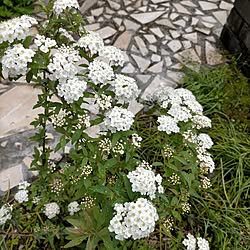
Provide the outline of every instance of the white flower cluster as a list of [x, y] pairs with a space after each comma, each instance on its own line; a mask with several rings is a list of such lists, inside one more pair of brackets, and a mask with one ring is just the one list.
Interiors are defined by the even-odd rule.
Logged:
[[69, 203], [68, 207], [68, 211], [70, 215], [75, 215], [73, 214], [77, 212], [80, 211], [79, 205], [77, 201], [76, 201]]
[[11, 213], [13, 208], [11, 208], [13, 207], [7, 204], [6, 204], [4, 205], [0, 208], [0, 226], [5, 224], [7, 220], [10, 220], [12, 218], [12, 214]]
[[53, 12], [58, 16], [65, 10], [68, 8], [73, 8], [78, 9], [80, 8], [79, 4], [77, 0], [56, 0], [53, 6]]
[[95, 101], [99, 108], [99, 109], [103, 110], [107, 110], [111, 108], [112, 106], [112, 97], [109, 95], [102, 94], [100, 95], [95, 94]]
[[188, 248], [185, 249], [190, 250], [195, 250], [196, 248], [196, 239], [193, 235], [189, 233], [187, 236], [187, 239], [184, 239], [182, 243], [184, 243], [182, 244]]
[[211, 173], [214, 171], [215, 167], [215, 165], [210, 153], [207, 150], [211, 148], [213, 144], [213, 142], [209, 135], [204, 133], [201, 133], [198, 135], [194, 133], [190, 130], [188, 130], [182, 134], [183, 138], [187, 141], [196, 144], [197, 157], [199, 161], [200, 164], [200, 168], [204, 170], [209, 169], [210, 174]]
[[49, 203], [45, 205], [45, 209], [44, 212], [46, 216], [50, 219], [54, 218], [56, 215], [60, 213], [60, 209], [59, 205], [55, 202], [51, 202], [53, 203]]
[[178, 126], [176, 121], [173, 117], [164, 115], [161, 116], [157, 118], [159, 119], [157, 121], [161, 124], [158, 126], [158, 130], [161, 131], [163, 131], [167, 133], [167, 134], [171, 134], [172, 132], [174, 133], [178, 133], [180, 132], [180, 128]]
[[57, 50], [53, 55], [48, 66], [48, 69], [51, 74], [49, 76], [51, 80], [59, 80], [60, 83], [64, 82], [69, 79], [75, 78], [75, 77], [78, 72], [78, 67], [76, 66], [76, 62], [80, 61], [81, 59], [79, 52], [72, 47], [69, 47], [63, 46]]
[[197, 239], [191, 234], [190, 233], [187, 235], [187, 239], [184, 239], [182, 243], [183, 243], [183, 245], [187, 247], [186, 250], [196, 250], [196, 242], [198, 246], [198, 250], [208, 250], [210, 249], [208, 241], [203, 238], [199, 237], [197, 237]]
[[26, 181], [19, 183], [18, 189], [20, 190], [15, 194], [14, 198], [18, 203], [22, 203], [28, 201], [28, 192], [30, 192], [26, 189], [31, 185]]
[[192, 120], [193, 126], [193, 128], [195, 128], [199, 130], [199, 129], [204, 128], [211, 128], [212, 124], [211, 125], [211, 120], [207, 117], [203, 115], [194, 115], [191, 120]]
[[150, 233], [154, 231], [155, 223], [159, 218], [155, 207], [146, 199], [142, 198], [138, 198], [136, 202], [128, 202], [123, 205], [121, 204], [115, 204], [114, 210], [117, 211], [115, 215], [112, 219], [108, 228], [110, 232], [114, 232], [116, 234], [115, 239], [122, 240], [127, 239], [131, 237], [135, 240], [143, 238], [148, 237]]
[[201, 170], [208, 169], [211, 174], [213, 172], [215, 168], [215, 164], [212, 158], [211, 154], [202, 148], [198, 148], [197, 151], [197, 157], [199, 161]]
[[108, 64], [102, 61], [95, 59], [94, 61], [90, 63], [88, 69], [89, 69], [89, 73], [88, 76], [91, 81], [93, 81], [94, 84], [105, 84], [109, 81], [113, 79], [114, 75], [114, 73], [112, 67], [108, 65]]
[[134, 114], [126, 109], [115, 106], [114, 108], [108, 111], [105, 115], [104, 121], [104, 125], [105, 129], [107, 129], [114, 133], [118, 131], [125, 131], [129, 130], [132, 125], [134, 121]]
[[162, 178], [159, 174], [155, 175], [155, 173], [150, 169], [146, 169], [140, 166], [138, 166], [135, 171], [129, 172], [127, 176], [132, 185], [132, 191], [141, 193], [143, 195], [147, 195], [151, 198], [149, 199], [154, 199], [155, 197], [156, 192], [162, 193], [164, 192], [163, 188], [161, 184], [162, 180]]
[[48, 37], [46, 37], [42, 35], [37, 34], [35, 39], [34, 42], [35, 44], [42, 52], [47, 53], [49, 52], [50, 48], [55, 47], [57, 45], [56, 41]]
[[190, 110], [187, 110], [189, 109], [183, 106], [178, 105], [180, 104], [173, 104], [170, 109], [169, 109], [167, 113], [173, 117], [174, 117], [175, 121], [177, 122], [181, 121], [185, 122], [189, 122], [188, 121], [192, 116]]
[[132, 77], [125, 76], [121, 74], [117, 74], [114, 80], [110, 83], [115, 94], [118, 98], [119, 100], [124, 101], [129, 101], [137, 98], [140, 92], [136, 83], [135, 79], [131, 78]]
[[90, 30], [87, 34], [80, 38], [76, 44], [78, 46], [85, 49], [85, 50], [90, 51], [90, 52], [92, 55], [96, 54], [101, 50], [104, 48], [104, 44], [103, 40], [99, 34], [95, 32], [91, 31]]
[[123, 66], [124, 64], [124, 56], [121, 50], [113, 46], [106, 46], [99, 50], [99, 55], [108, 59], [109, 59], [109, 63], [112, 67], [114, 65], [117, 66]]
[[[211, 120], [202, 114], [203, 110], [202, 106], [200, 104], [196, 99], [192, 92], [186, 89], [182, 88], [175, 89], [171, 87], [166, 87], [165, 89], [160, 91], [156, 91], [153, 97], [164, 109], [166, 109], [169, 116], [165, 116], [165, 122], [166, 126], [163, 128], [162, 123], [159, 127], [159, 130], [164, 131], [170, 134], [172, 132], [178, 133], [179, 131], [178, 126], [178, 122], [187, 122], [192, 121], [192, 127], [199, 129], [207, 127], [211, 127]], [[171, 131], [173, 127], [175, 127], [175, 131]], [[163, 124], [163, 119], [161, 119]]]
[[20, 40], [24, 39], [29, 35], [29, 31], [32, 26], [37, 24], [37, 20], [35, 18], [24, 15], [23, 16], [11, 19], [0, 23], [0, 43], [6, 42], [7, 41], [10, 43], [12, 43], [15, 39]]
[[201, 133], [197, 136], [196, 140], [199, 147], [206, 149], [210, 149], [212, 147], [213, 143], [212, 139], [211, 138], [208, 134], [202, 133]]
[[69, 104], [74, 102], [75, 101], [79, 100], [79, 98], [83, 96], [84, 92], [87, 88], [87, 83], [83, 80], [78, 79], [80, 78], [75, 77], [71, 79], [69, 79], [64, 82], [59, 83], [56, 88], [59, 96], [64, 98], [65, 101]]
[[25, 75], [28, 71], [28, 62], [32, 62], [32, 58], [35, 54], [34, 50], [24, 48], [22, 44], [14, 44], [13, 47], [10, 47], [6, 50], [1, 62], [3, 67], [3, 70], [7, 72], [10, 77], [14, 77], [22, 75]]
[[143, 139], [142, 138], [142, 137], [135, 133], [133, 134], [132, 135], [132, 144], [136, 147], [140, 148], [141, 147], [141, 143]]

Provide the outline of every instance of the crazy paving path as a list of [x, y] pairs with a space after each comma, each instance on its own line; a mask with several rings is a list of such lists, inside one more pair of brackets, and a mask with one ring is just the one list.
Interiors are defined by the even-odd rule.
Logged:
[[[136, 79], [144, 97], [160, 86], [175, 86], [183, 75], [180, 71], [183, 64], [198, 70], [200, 64], [217, 65], [224, 61], [220, 51], [219, 35], [230, 11], [233, 6], [233, 0], [130, 0], [85, 0], [80, 2], [80, 9], [86, 22], [86, 29], [98, 32], [107, 44], [114, 45], [124, 51], [126, 63], [121, 72]], [[30, 164], [34, 144], [27, 139], [34, 132], [29, 124], [39, 111], [31, 109], [36, 101], [38, 92], [27, 84], [11, 83], [4, 81], [0, 84], [0, 192], [16, 185], [22, 180], [27, 178], [31, 175], [27, 170]], [[52, 144], [57, 142], [58, 137], [51, 128], [49, 135]], [[135, 112], [139, 105], [135, 104], [132, 108]], [[55, 154], [53, 158], [60, 158], [60, 154]]]

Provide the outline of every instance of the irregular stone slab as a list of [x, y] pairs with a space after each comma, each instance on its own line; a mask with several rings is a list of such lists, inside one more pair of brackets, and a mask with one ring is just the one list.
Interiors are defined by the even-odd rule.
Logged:
[[151, 56], [151, 60], [154, 62], [159, 62], [161, 60], [161, 56], [157, 55], [158, 54], [154, 54]]
[[150, 31], [160, 38], [164, 37], [164, 35], [159, 27], [155, 28], [150, 28]]
[[157, 51], [157, 47], [154, 45], [150, 44], [148, 48], [152, 51], [156, 53]]
[[148, 34], [144, 35], [144, 36], [150, 44], [157, 42], [157, 40], [154, 35], [151, 35]]
[[169, 56], [165, 58], [165, 65], [168, 67], [172, 65], [172, 61], [170, 57]]
[[155, 64], [149, 68], [148, 67], [148, 71], [154, 73], [158, 73], [162, 72], [163, 66], [163, 61], [160, 62], [156, 64]]
[[80, 12], [83, 14], [88, 10], [94, 5], [96, 4], [98, 0], [85, 0], [81, 7], [80, 8]]
[[204, 1], [199, 1], [199, 5], [200, 5], [202, 10], [209, 10], [216, 9], [219, 7], [215, 4], [210, 2]]
[[190, 1], [181, 1], [180, 3], [183, 5], [191, 7], [197, 7], [197, 5]]
[[180, 41], [178, 40], [173, 40], [171, 41], [167, 44], [170, 49], [175, 53], [176, 52], [182, 48], [182, 45]]
[[218, 21], [223, 25], [226, 23], [227, 17], [228, 16], [227, 11], [215, 11], [217, 12], [213, 12], [213, 14]]
[[137, 100], [134, 100], [130, 102], [129, 105], [128, 110], [130, 111], [135, 115], [140, 111], [141, 111], [144, 106], [136, 101]]
[[174, 24], [178, 26], [185, 27], [186, 26], [186, 22], [183, 20], [177, 20], [179, 21], [175, 21]]
[[134, 33], [133, 31], [128, 31], [128, 30], [124, 32], [116, 39], [116, 40], [114, 44], [115, 47], [122, 49], [127, 50], [130, 43], [132, 37]]
[[151, 22], [155, 20], [166, 12], [162, 11], [156, 11], [154, 12], [149, 12], [136, 14], [132, 14], [131, 17], [142, 24], [146, 24]]
[[146, 45], [141, 37], [137, 36], [134, 38], [142, 55], [144, 56], [148, 54], [148, 50], [146, 46]]
[[118, 26], [120, 26], [122, 22], [122, 19], [120, 18], [115, 18], [113, 19]]
[[141, 72], [143, 72], [147, 69], [150, 64], [150, 60], [145, 59], [139, 56], [133, 54], [131, 55], [136, 62], [138, 66], [139, 67]]
[[174, 87], [176, 86], [175, 82], [168, 80], [165, 78], [158, 76], [156, 76], [151, 83], [145, 90], [141, 97], [144, 100], [149, 100], [152, 96], [155, 91], [160, 88], [163, 88], [169, 86]]
[[193, 32], [195, 33], [186, 34], [182, 35], [184, 36], [182, 37], [194, 43], [197, 43], [198, 35], [197, 37], [197, 32]]
[[222, 9], [228, 10], [228, 11], [232, 9], [233, 8], [233, 4], [228, 3], [224, 1], [221, 2], [219, 7]]
[[208, 22], [213, 23], [217, 23], [217, 20], [211, 16], [206, 16], [202, 17], [202, 20]]
[[0, 190], [3, 192], [5, 192], [12, 188], [16, 186], [25, 179], [24, 174], [25, 170], [22, 164], [19, 164], [19, 165], [9, 168], [5, 169], [0, 172]]
[[202, 28], [196, 27], [195, 30], [207, 35], [209, 35], [210, 34], [211, 30], [206, 28]]
[[145, 84], [146, 83], [147, 83], [151, 76], [150, 75], [138, 74], [136, 76], [137, 79], [141, 81], [141, 82]]
[[121, 7], [121, 5], [113, 1], [109, 0], [107, 0], [109, 4], [112, 9], [119, 10]]
[[222, 55], [221, 54], [210, 42], [206, 41], [205, 43], [206, 55], [206, 59], [208, 64], [211, 65], [215, 65], [220, 64], [224, 62], [223, 59]]
[[181, 62], [181, 63], [186, 64], [191, 63], [189, 62], [196, 63], [201, 63], [201, 61], [199, 57], [196, 53], [194, 49], [192, 48], [190, 49], [188, 49], [181, 52], [177, 54], [175, 54], [175, 58]]
[[88, 31], [95, 31], [99, 29], [100, 28], [100, 24], [99, 23], [95, 23], [93, 24], [85, 25], [85, 29]]
[[130, 63], [128, 63], [122, 70], [121, 72], [124, 73], [134, 73], [135, 71], [135, 67]]
[[113, 36], [116, 32], [117, 31], [109, 26], [107, 26], [99, 30], [97, 30], [97, 32], [102, 38], [103, 39], [109, 38], [109, 37]]
[[6, 136], [14, 133], [28, 129], [34, 128], [30, 124], [38, 114], [42, 112], [42, 109], [38, 109], [32, 110], [33, 106], [37, 103], [37, 95], [42, 92], [38, 89], [34, 89], [31, 85], [23, 85], [21, 86], [17, 86], [8, 91], [1, 95], [0, 102], [0, 137]]
[[127, 19], [123, 19], [125, 20], [123, 22], [126, 28], [126, 30], [130, 30], [137, 31], [141, 26], [138, 24]]
[[91, 11], [92, 16], [100, 16], [103, 12], [104, 8], [102, 7], [100, 7], [100, 8], [92, 10]]
[[156, 21], [156, 24], [169, 27], [175, 29], [175, 27], [171, 22], [169, 19], [165, 18], [166, 19], [160, 19]]
[[155, 4], [167, 2], [169, 0], [151, 0], [151, 2], [153, 2]]
[[189, 16], [191, 14], [190, 11], [189, 11], [183, 6], [178, 3], [173, 3], [173, 4], [176, 9], [178, 13], [188, 14]]
[[180, 35], [180, 31], [176, 30], [169, 30], [169, 31], [171, 35], [174, 39], [180, 37], [181, 33]]

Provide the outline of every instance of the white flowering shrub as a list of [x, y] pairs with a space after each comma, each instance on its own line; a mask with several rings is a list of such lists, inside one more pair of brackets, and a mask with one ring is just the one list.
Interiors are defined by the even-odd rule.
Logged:
[[[0, 223], [7, 238], [7, 246], [12, 245], [10, 235], [21, 232], [17, 240], [18, 245], [26, 245], [26, 249], [38, 249], [42, 246], [48, 249], [73, 248], [77, 246], [88, 249], [142, 249], [145, 239], [149, 241], [153, 234], [158, 240], [160, 232], [184, 231], [189, 230], [188, 222], [193, 218], [186, 219], [193, 210], [194, 197], [198, 197], [211, 186], [209, 174], [213, 172], [215, 165], [209, 151], [213, 144], [211, 138], [203, 130], [211, 127], [211, 120], [202, 114], [203, 109], [191, 92], [185, 89], [168, 87], [157, 91], [148, 101], [139, 100], [140, 93], [135, 79], [115, 72], [116, 68], [124, 63], [123, 51], [111, 46], [105, 46], [103, 41], [97, 33], [85, 31], [82, 18], [77, 10], [79, 6], [77, 1], [56, 0], [43, 7], [49, 20], [37, 26], [38, 34], [31, 36], [28, 30], [38, 22], [33, 18], [26, 16], [0, 24], [1, 60], [1, 68], [10, 79], [17, 79], [23, 76], [36, 87], [41, 89], [37, 104], [33, 107], [43, 110], [32, 123], [36, 129], [36, 133], [31, 139], [36, 142], [31, 169], [38, 171], [38, 176], [31, 184], [24, 182], [20, 183], [19, 189], [10, 200], [11, 206], [3, 205], [0, 211]], [[48, 126], [52, 126], [61, 137], [55, 146], [49, 144], [47, 138]], [[129, 103], [136, 100], [145, 104], [145, 108], [136, 115], [128, 110]], [[52, 160], [52, 155], [59, 151], [63, 155], [59, 160]], [[89, 130], [99, 128], [94, 136], [90, 136]], [[198, 246], [205, 244], [198, 240]]]

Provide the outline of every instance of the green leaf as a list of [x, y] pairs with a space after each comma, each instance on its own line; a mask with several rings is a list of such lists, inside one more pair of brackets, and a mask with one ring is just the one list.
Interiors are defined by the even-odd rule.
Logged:
[[113, 195], [113, 193], [108, 187], [99, 185], [97, 186], [95, 186], [90, 188], [91, 190], [92, 191], [98, 193], [103, 194], [111, 198], [113, 198], [114, 193]]
[[75, 239], [71, 241], [64, 246], [64, 248], [68, 248], [76, 246], [81, 244], [87, 237], [88, 236], [82, 236], [80, 237]]
[[156, 167], [160, 166], [164, 166], [165, 165], [161, 162], [155, 162], [151, 165]]
[[180, 213], [174, 210], [172, 212], [173, 217], [177, 219], [178, 221], [182, 221], [182, 219]]
[[31, 36], [27, 36], [23, 42], [24, 49], [25, 48], [29, 48], [30, 45], [32, 41], [33, 37]]
[[[32, 80], [33, 76], [33, 72], [31, 69], [26, 75], [26, 80], [28, 83]], [[37, 104], [32, 108], [37, 108], [35, 106], [39, 105]]]
[[82, 130], [78, 129], [79, 130], [76, 130], [72, 137], [72, 143], [74, 143], [79, 140], [82, 134]]

